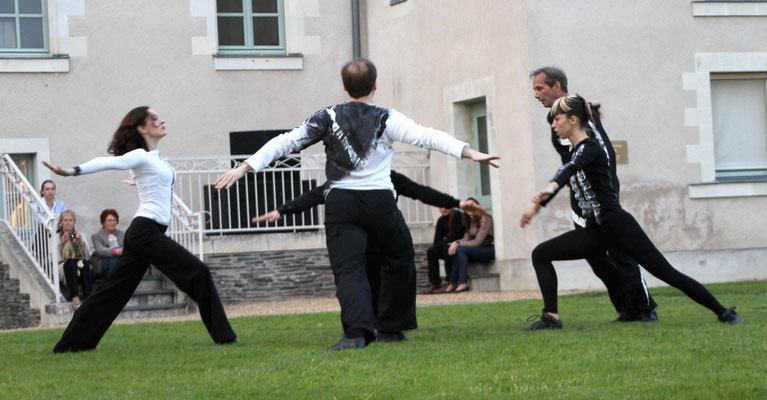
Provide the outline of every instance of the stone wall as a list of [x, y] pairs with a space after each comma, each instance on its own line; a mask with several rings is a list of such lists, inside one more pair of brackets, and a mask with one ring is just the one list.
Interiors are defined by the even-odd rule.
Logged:
[[18, 279], [10, 279], [9, 269], [8, 265], [0, 263], [0, 305], [0, 329], [9, 329], [38, 326], [40, 325], [41, 321], [40, 311], [30, 307], [30, 298], [29, 294], [20, 292], [20, 285]]
[[[222, 301], [227, 304], [260, 301], [269, 301], [293, 298], [330, 297], [335, 296], [335, 287], [326, 248], [312, 250], [260, 252], [214, 255], [206, 256], [205, 261], [211, 271]], [[417, 278], [419, 287], [428, 286], [426, 256], [427, 244], [415, 245]]]

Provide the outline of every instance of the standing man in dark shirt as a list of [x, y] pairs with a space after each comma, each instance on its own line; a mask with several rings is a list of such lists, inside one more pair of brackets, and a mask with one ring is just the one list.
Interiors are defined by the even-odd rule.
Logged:
[[433, 294], [442, 293], [446, 283], [441, 280], [439, 269], [439, 259], [443, 259], [445, 263], [445, 268], [446, 276], [450, 276], [451, 267], [454, 256], [448, 255], [449, 244], [462, 238], [465, 232], [465, 228], [462, 222], [462, 212], [455, 208], [447, 208], [441, 207], [439, 209], [441, 216], [436, 223], [435, 232], [432, 246], [427, 249], [428, 274], [430, 283], [430, 287], [421, 293], [424, 294]]
[[[650, 295], [642, 273], [637, 262], [621, 251], [611, 250], [602, 256], [590, 257], [586, 259], [594, 272], [605, 284], [609, 296], [619, 315], [616, 321], [621, 322], [637, 321], [652, 322], [658, 321], [655, 309], [657, 305]], [[557, 99], [568, 96], [566, 74], [559, 68], [548, 66], [530, 72], [536, 99], [549, 109]], [[589, 131], [607, 154], [613, 185], [616, 195], [619, 193], [620, 184], [617, 175], [614, 149], [597, 113], [593, 114], [594, 121], [589, 123]], [[569, 184], [570, 188], [570, 198], [573, 220], [577, 230], [585, 227], [585, 219], [576, 197], [577, 186]], [[562, 142], [551, 128], [551, 142], [561, 159], [563, 166], [571, 160], [572, 145], [567, 141]], [[547, 120], [551, 126], [551, 116], [547, 112]], [[594, 108], [600, 107], [596, 102]]]
[[336, 294], [341, 307], [341, 320], [344, 332], [343, 338], [327, 350], [360, 349], [375, 339], [376, 319], [372, 309], [370, 288], [365, 272], [365, 256], [369, 236], [382, 247], [382, 253], [387, 259], [387, 274], [382, 276], [382, 292], [391, 297], [388, 308], [379, 310], [378, 323], [383, 327], [379, 332], [399, 337], [402, 331], [418, 328], [408, 316], [416, 314], [410, 298], [415, 292], [397, 295], [415, 269], [412, 237], [401, 213], [397, 207], [390, 175], [394, 141], [399, 141], [442, 152], [458, 158], [465, 158], [497, 166], [494, 161], [500, 158], [479, 152], [446, 133], [419, 125], [401, 113], [373, 105], [372, 100], [376, 86], [377, 71], [373, 63], [366, 59], [355, 59], [345, 64], [341, 72], [344, 88], [349, 94], [348, 101], [319, 110], [298, 127], [271, 140], [242, 164], [219, 177], [214, 184], [217, 189], [228, 188], [249, 171], [258, 172], [279, 158], [322, 141], [327, 158], [325, 170], [328, 181], [325, 191], [325, 224], [326, 242], [337, 289]]

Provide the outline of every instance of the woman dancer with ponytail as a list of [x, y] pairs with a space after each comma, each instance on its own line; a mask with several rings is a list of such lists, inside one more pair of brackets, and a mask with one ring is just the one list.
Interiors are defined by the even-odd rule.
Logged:
[[726, 310], [703, 285], [673, 268], [661, 253], [652, 243], [634, 218], [620, 206], [617, 194], [611, 184], [612, 178], [607, 156], [597, 141], [588, 135], [587, 127], [592, 112], [588, 104], [580, 95], [559, 98], [552, 106], [550, 113], [553, 118], [552, 127], [560, 138], [569, 139], [573, 147], [571, 160], [560, 168], [548, 185], [533, 196], [534, 206], [524, 214], [521, 220], [522, 227], [528, 224], [530, 219], [569, 181], [586, 222], [586, 229], [572, 230], [538, 245], [532, 252], [532, 260], [544, 301], [544, 308], [541, 318], [525, 330], [552, 329], [562, 328], [557, 309], [557, 277], [551, 261], [581, 259], [600, 254], [611, 249], [619, 249], [639, 262], [647, 271], [668, 284], [683, 291], [686, 295], [716, 314], [719, 321], [732, 324], [743, 322], [733, 307]]
[[80, 306], [60, 340], [54, 348], [54, 353], [83, 351], [95, 348], [106, 331], [131, 297], [150, 264], [154, 265], [197, 303], [204, 324], [216, 344], [236, 343], [236, 336], [229, 323], [213, 282], [209, 269], [196, 257], [165, 234], [171, 219], [171, 206], [175, 171], [161, 156], [157, 149], [158, 143], [166, 134], [164, 123], [151, 108], [145, 106], [135, 108], [125, 115], [107, 150], [116, 157], [99, 157], [72, 168], [63, 168], [43, 162], [53, 172], [62, 176], [86, 174], [110, 169], [125, 170], [129, 169], [136, 183], [139, 199], [139, 208], [125, 235], [123, 253], [108, 278]]

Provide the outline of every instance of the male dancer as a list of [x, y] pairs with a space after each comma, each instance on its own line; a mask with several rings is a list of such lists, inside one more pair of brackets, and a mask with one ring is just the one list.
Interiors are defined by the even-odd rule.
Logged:
[[[398, 321], [381, 321], [379, 310], [389, 309], [392, 299], [407, 298], [410, 302], [408, 310], [415, 310], [416, 275], [414, 270], [401, 270], [403, 281], [408, 280], [408, 285], [402, 285], [386, 288], [392, 292], [381, 293], [381, 279], [384, 274], [388, 274], [386, 260], [380, 249], [380, 246], [369, 238], [365, 262], [366, 273], [371, 292], [371, 298], [373, 313], [376, 317], [376, 342], [391, 342], [408, 340], [401, 332], [395, 333], [385, 333], [390, 329], [386, 324], [394, 323], [398, 325], [416, 325], [416, 312], [409, 312], [401, 315]], [[428, 186], [418, 184], [404, 175], [392, 170], [391, 178], [396, 194], [418, 200], [426, 204], [453, 211], [460, 215], [456, 208], [471, 209], [483, 209], [473, 201], [461, 201], [445, 193], [440, 192]], [[301, 213], [325, 202], [323, 193], [328, 182], [311, 190], [267, 213], [251, 220], [254, 224], [262, 221], [273, 222], [286, 215]], [[461, 226], [460, 216], [455, 223]], [[430, 280], [432, 273], [430, 264]]]
[[[616, 250], [612, 250], [603, 256], [591, 257], [586, 259], [597, 277], [601, 279], [607, 288], [609, 297], [619, 314], [616, 322], [642, 321], [647, 322], [658, 322], [655, 310], [657, 305], [649, 294], [644, 278], [637, 262], [622, 252]], [[536, 98], [545, 108], [550, 108], [557, 99], [568, 96], [566, 74], [559, 68], [548, 66], [536, 69], [530, 73]], [[620, 185], [617, 175], [614, 149], [597, 114], [594, 113], [594, 123], [590, 123], [589, 129], [607, 154], [612, 176], [612, 183], [617, 194]], [[585, 220], [578, 205], [578, 194], [570, 184], [570, 199], [573, 219], [576, 229], [585, 228]], [[571, 160], [571, 145], [562, 143], [551, 128], [551, 143], [559, 154], [563, 165]], [[548, 112], [547, 119], [550, 127], [552, 121]]]
[[[493, 161], [500, 158], [481, 153], [443, 132], [418, 125], [401, 113], [371, 104], [376, 85], [377, 72], [373, 63], [366, 59], [355, 59], [345, 64], [341, 72], [344, 88], [348, 92], [349, 101], [320, 110], [295, 129], [272, 139], [244, 163], [219, 177], [215, 183], [216, 188], [228, 188], [250, 170], [258, 172], [278, 158], [323, 140], [327, 157], [326, 173], [329, 183], [325, 192], [326, 205], [325, 210], [326, 242], [337, 289], [344, 335], [342, 339], [328, 350], [355, 349], [363, 348], [374, 339], [375, 319], [371, 305], [370, 290], [365, 271], [365, 255], [369, 235], [380, 247], [389, 267], [382, 277], [382, 293], [391, 293], [390, 287], [407, 284], [402, 278], [411, 276], [400, 271], [414, 269], [414, 255], [412, 239], [403, 217], [396, 205], [390, 174], [394, 140], [436, 150], [460, 158], [467, 158], [498, 167]], [[395, 298], [386, 310], [379, 310], [379, 321], [398, 321], [404, 313], [415, 312], [408, 298]], [[401, 324], [391, 323], [386, 333], [395, 334], [418, 327], [415, 323]]]

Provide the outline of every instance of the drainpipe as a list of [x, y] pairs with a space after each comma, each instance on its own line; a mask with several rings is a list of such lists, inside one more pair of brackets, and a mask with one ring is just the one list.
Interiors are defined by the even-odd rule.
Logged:
[[352, 16], [352, 28], [353, 50], [353, 58], [358, 58], [361, 56], [360, 43], [360, 19], [359, 0], [351, 0]]

